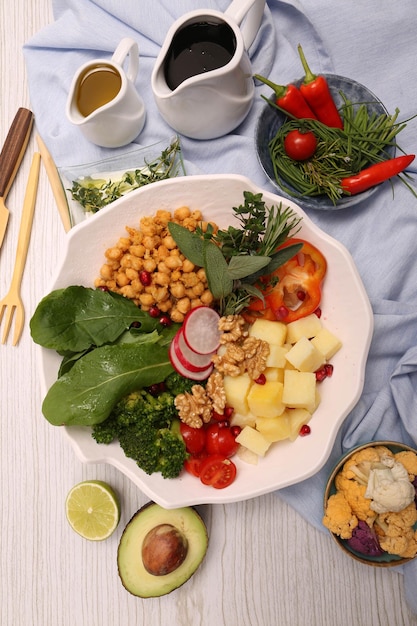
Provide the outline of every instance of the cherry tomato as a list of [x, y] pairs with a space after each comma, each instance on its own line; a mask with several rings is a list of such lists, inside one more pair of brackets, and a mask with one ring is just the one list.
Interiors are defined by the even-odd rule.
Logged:
[[182, 422], [180, 424], [180, 432], [184, 441], [186, 448], [187, 452], [191, 454], [198, 454], [204, 449], [206, 440], [206, 433], [204, 428], [194, 428]]
[[200, 476], [201, 467], [203, 462], [209, 455], [204, 451], [194, 455], [190, 455], [188, 459], [184, 463], [184, 468], [187, 472], [196, 477]]
[[290, 131], [286, 136], [284, 140], [284, 148], [287, 155], [292, 159], [298, 161], [303, 161], [312, 157], [317, 149], [317, 139], [313, 132], [309, 131], [305, 132], [296, 129]]
[[230, 459], [218, 454], [207, 457], [203, 462], [200, 469], [200, 479], [203, 484], [212, 486], [217, 489], [222, 489], [232, 484], [236, 476], [236, 466]]
[[219, 423], [211, 423], [206, 429], [206, 449], [209, 455], [221, 454], [226, 457], [233, 456], [237, 451], [240, 445], [235, 441], [235, 437], [229, 425], [226, 425], [221, 422]]

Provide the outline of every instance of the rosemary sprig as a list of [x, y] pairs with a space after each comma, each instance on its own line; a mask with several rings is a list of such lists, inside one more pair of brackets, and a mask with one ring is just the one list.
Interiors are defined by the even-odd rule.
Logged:
[[299, 229], [301, 218], [290, 207], [267, 207], [260, 194], [244, 191], [244, 204], [233, 208], [234, 213], [240, 223], [240, 227], [230, 226], [225, 230], [219, 230], [215, 233], [211, 227], [204, 233], [199, 227], [194, 233], [175, 223], [168, 223], [169, 231], [183, 254], [196, 265], [205, 268], [209, 288], [217, 302], [217, 309], [221, 315], [237, 314], [248, 305], [252, 297], [263, 298], [262, 292], [256, 286], [261, 277], [269, 275], [299, 251], [302, 244], [294, 244], [278, 249], [290, 236], [294, 236]]
[[131, 171], [127, 171], [117, 180], [109, 180], [86, 177], [73, 181], [70, 191], [73, 199], [81, 204], [85, 211], [94, 213], [129, 192], [145, 185], [177, 175], [181, 165], [180, 154], [180, 143], [177, 137], [157, 158], [149, 162], [145, 161], [145, 166]]

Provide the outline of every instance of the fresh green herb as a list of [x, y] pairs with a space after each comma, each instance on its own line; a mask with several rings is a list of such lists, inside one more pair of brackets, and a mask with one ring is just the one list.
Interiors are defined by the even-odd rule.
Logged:
[[[386, 113], [378, 114], [370, 110], [366, 103], [354, 104], [341, 93], [344, 103], [342, 107], [344, 128], [331, 128], [316, 120], [288, 120], [280, 128], [269, 144], [269, 150], [276, 180], [285, 191], [294, 197], [326, 195], [334, 204], [344, 195], [340, 181], [345, 178], [359, 172], [369, 165], [391, 158], [387, 149], [396, 145], [396, 136], [407, 124], [397, 122], [399, 109], [392, 116]], [[295, 161], [286, 154], [284, 142], [286, 136], [290, 131], [301, 128], [305, 131], [312, 131], [317, 138], [317, 149], [313, 157], [305, 161]]]
[[268, 275], [299, 251], [301, 245], [295, 244], [281, 250], [277, 250], [289, 237], [294, 235], [301, 219], [290, 207], [283, 208], [282, 203], [277, 207], [267, 207], [261, 195], [244, 191], [244, 204], [232, 209], [241, 227], [229, 226], [227, 230], [220, 230], [216, 233], [210, 228], [205, 232], [198, 228], [194, 233], [175, 223], [169, 223], [168, 227], [181, 252], [195, 264], [205, 268], [209, 288], [217, 302], [220, 315], [226, 315], [238, 313], [249, 304], [251, 297], [263, 298], [262, 293], [256, 286], [260, 278]]
[[160, 156], [139, 169], [126, 172], [116, 181], [87, 177], [73, 181], [70, 191], [73, 199], [81, 204], [85, 211], [94, 213], [132, 190], [154, 182], [176, 176], [180, 170], [181, 164], [179, 138], [162, 152]]

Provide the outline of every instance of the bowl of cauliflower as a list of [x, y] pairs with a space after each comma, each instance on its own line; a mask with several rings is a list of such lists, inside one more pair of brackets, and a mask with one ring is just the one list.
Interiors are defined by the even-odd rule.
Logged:
[[390, 441], [376, 441], [356, 447], [343, 456], [333, 470], [328, 480], [324, 496], [324, 513], [322, 522], [338, 545], [348, 555], [365, 564], [382, 567], [397, 566], [414, 558], [417, 554], [417, 450], [401, 443]]

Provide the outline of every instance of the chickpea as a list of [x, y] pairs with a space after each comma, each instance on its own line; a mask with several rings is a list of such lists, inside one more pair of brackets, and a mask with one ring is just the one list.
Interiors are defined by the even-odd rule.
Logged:
[[153, 274], [153, 282], [157, 285], [164, 286], [168, 286], [170, 283], [170, 273], [169, 273], [158, 271]]
[[172, 270], [180, 268], [182, 265], [182, 261], [178, 256], [174, 255], [170, 255], [165, 259], [165, 263], [166, 267]]
[[136, 245], [131, 245], [130, 248], [130, 253], [134, 256], [142, 258], [144, 257], [146, 250], [145, 246], [143, 244], [140, 244]]
[[126, 227], [126, 230], [129, 234], [131, 241], [132, 245], [139, 245], [141, 244], [143, 239], [143, 235], [142, 231], [128, 227]]
[[152, 295], [154, 299], [157, 304], [166, 300], [169, 296], [169, 292], [167, 288], [168, 287], [161, 287], [153, 286], [151, 295]]
[[170, 289], [170, 291], [173, 297], [177, 299], [183, 298], [185, 295], [185, 288], [184, 284], [178, 281], [176, 282], [171, 282]]
[[116, 276], [116, 282], [119, 287], [123, 287], [129, 284], [129, 280], [125, 272], [118, 272]]
[[175, 308], [171, 310], [170, 315], [171, 320], [175, 323], [181, 323], [183, 322], [185, 318], [185, 314], [181, 313], [177, 308]]
[[184, 259], [182, 267], [183, 272], [188, 273], [193, 271], [195, 267], [195, 266], [192, 262], [187, 259]]
[[100, 269], [100, 276], [105, 280], [110, 280], [113, 276], [113, 271], [109, 264], [104, 264]]
[[152, 217], [143, 217], [140, 221], [140, 228], [146, 239], [147, 235], [152, 237], [158, 233], [158, 225], [157, 225]]
[[128, 250], [131, 244], [131, 243], [130, 239], [125, 237], [120, 237], [116, 245], [119, 248], [123, 251], [124, 251]]
[[201, 281], [205, 283], [207, 282], [205, 270], [204, 268], [199, 268], [197, 272], [197, 275], [200, 280]]
[[179, 208], [174, 211], [174, 217], [175, 219], [180, 221], [181, 222], [183, 221], [191, 215], [191, 211], [188, 207], [184, 206]]
[[138, 276], [138, 271], [132, 268], [126, 268], [125, 272], [127, 277], [129, 280], [130, 281], [134, 281], [132, 280], [138, 279], [139, 275]]
[[149, 272], [153, 272], [156, 269], [157, 265], [156, 261], [153, 259], [145, 259], [143, 262], [143, 269]]
[[150, 251], [157, 247], [157, 246], [159, 242], [159, 238], [157, 235], [151, 236], [147, 235], [149, 236], [145, 236], [143, 240], [143, 244], [146, 249]]
[[117, 261], [122, 257], [123, 253], [123, 251], [118, 247], [114, 247], [107, 249], [105, 252], [105, 257], [110, 260], [113, 261]]
[[126, 285], [122, 287], [121, 286], [120, 293], [125, 297], [133, 300], [135, 299], [137, 295], [135, 291], [132, 286], [133, 285]]
[[196, 296], [201, 296], [205, 289], [205, 285], [201, 282], [197, 282], [192, 288], [193, 291]]
[[139, 299], [141, 306], [146, 306], [151, 307], [154, 303], [154, 298], [152, 294], [148, 293], [143, 293], [139, 295]]
[[157, 249], [156, 254], [157, 258], [162, 259], [166, 259], [169, 257], [170, 253], [169, 249], [165, 246], [164, 245], [160, 245]]
[[160, 225], [165, 226], [169, 223], [168, 222], [172, 221], [172, 216], [170, 211], [159, 209], [156, 213], [155, 218], [155, 222]]
[[202, 305], [202, 303], [200, 299], [199, 298], [195, 298], [191, 300], [191, 309], [197, 308], [198, 307]]
[[172, 271], [171, 276], [172, 283], [180, 281], [182, 274], [180, 270], [179, 269], [177, 270]]
[[159, 302], [158, 303], [158, 307], [161, 312], [165, 313], [169, 312], [172, 307], [172, 303], [170, 299], [168, 297], [166, 300]]
[[166, 274], [170, 274], [171, 272], [171, 271], [168, 266], [167, 266], [165, 261], [160, 261], [157, 266], [158, 273], [159, 272]]
[[184, 314], [186, 314], [190, 309], [191, 303], [189, 298], [188, 297], [184, 297], [177, 301], [177, 307], [178, 311]]
[[132, 280], [131, 285], [135, 292], [135, 296], [136, 298], [139, 294], [143, 292], [144, 288], [144, 287], [139, 278]]
[[212, 294], [207, 288], [200, 297], [201, 302], [205, 305], [209, 305], [212, 304], [214, 298]]
[[167, 249], [172, 250], [175, 248], [176, 248], [176, 243], [172, 236], [171, 235], [167, 235], [162, 239], [162, 243]]

